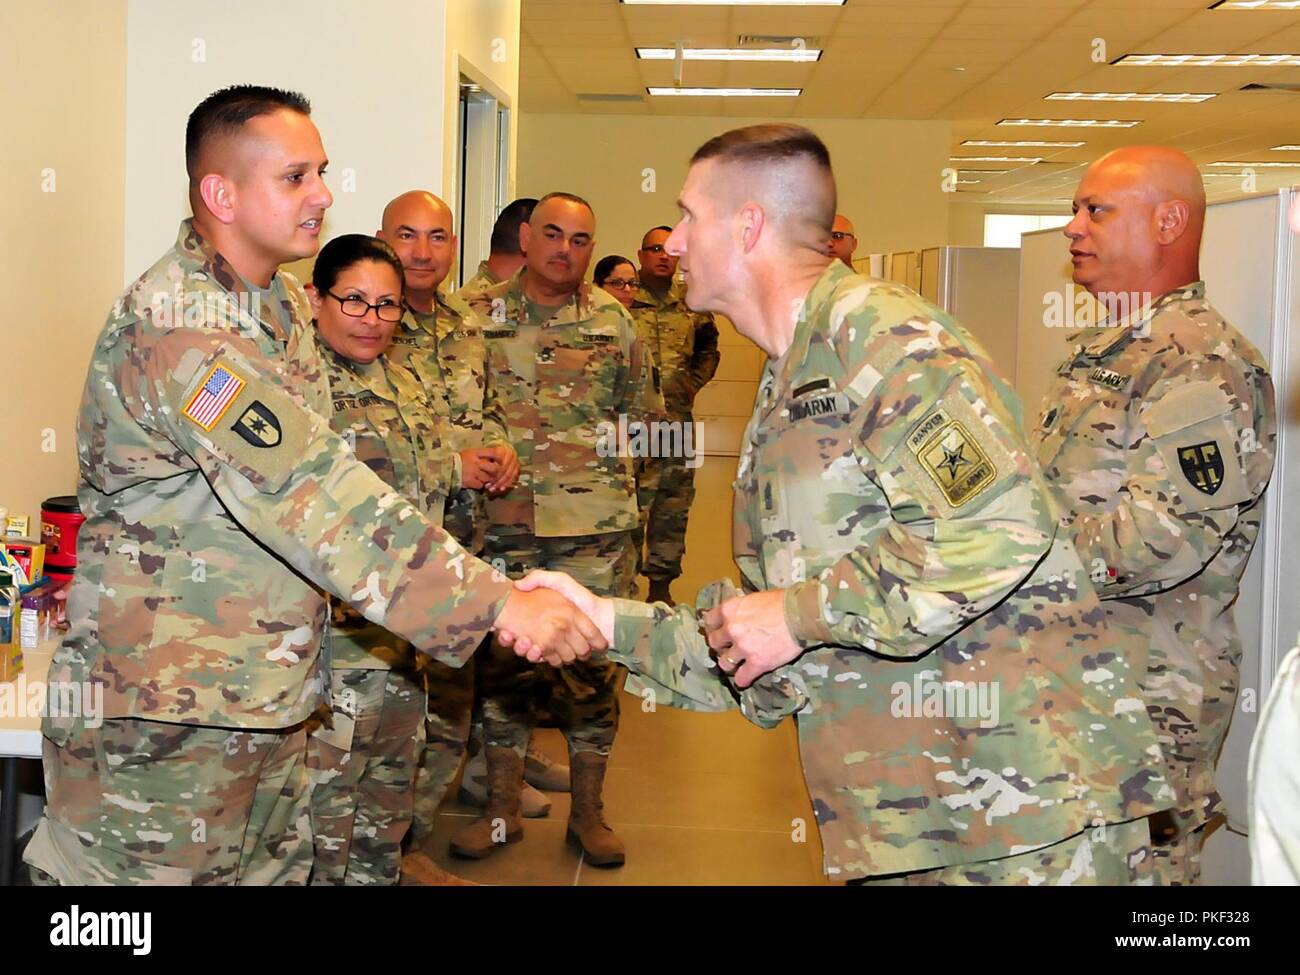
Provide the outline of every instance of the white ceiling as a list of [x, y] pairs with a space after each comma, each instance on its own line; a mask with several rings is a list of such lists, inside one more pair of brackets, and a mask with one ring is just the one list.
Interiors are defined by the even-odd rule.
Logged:
[[[1141, 142], [1177, 145], [1202, 165], [1221, 160], [1300, 162], [1300, 152], [1270, 152], [1273, 145], [1300, 143], [1300, 67], [1132, 67], [1109, 63], [1128, 53], [1300, 53], [1300, 11], [1210, 10], [1211, 0], [851, 0], [839, 7], [639, 6], [611, 0], [522, 0], [521, 108], [540, 113], [754, 116], [797, 119], [840, 117], [947, 120], [953, 124], [953, 156], [1043, 156], [1041, 164], [968, 163], [959, 168], [1012, 170], [959, 189], [961, 201], [1025, 204], [1059, 203], [1069, 198], [1085, 164], [1113, 147]], [[802, 87], [798, 98], [714, 98], [650, 97], [646, 86], [673, 84], [673, 62], [638, 60], [635, 46], [736, 47], [742, 33], [806, 38], [825, 52], [816, 63], [685, 63], [686, 86]], [[1053, 91], [1208, 92], [1220, 96], [1197, 104], [1044, 100]], [[1002, 118], [1112, 118], [1141, 120], [1131, 129], [997, 126]], [[961, 147], [964, 140], [1085, 141], [1079, 148], [1017, 149]], [[1257, 169], [1254, 188], [1261, 191], [1300, 182], [1298, 169]], [[1212, 200], [1251, 190], [1238, 176], [1206, 179]], [[1250, 84], [1295, 84], [1298, 91], [1239, 91]], [[642, 96], [634, 101], [589, 101], [579, 95]], [[1105, 42], [1104, 63], [1093, 62], [1097, 38]]]

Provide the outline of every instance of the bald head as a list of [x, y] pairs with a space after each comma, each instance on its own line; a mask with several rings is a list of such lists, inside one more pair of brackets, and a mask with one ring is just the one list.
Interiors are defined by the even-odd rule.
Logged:
[[1064, 230], [1070, 241], [1075, 281], [1095, 295], [1147, 293], [1154, 297], [1199, 279], [1199, 252], [1206, 205], [1204, 186], [1196, 165], [1183, 152], [1164, 146], [1131, 146], [1104, 155], [1087, 169], [1074, 198], [1075, 216]]
[[832, 258], [840, 260], [847, 266], [852, 267], [853, 255], [857, 246], [857, 240], [853, 224], [848, 218], [841, 214], [836, 214], [831, 231], [829, 247], [829, 253]]
[[385, 207], [377, 236], [389, 243], [403, 264], [406, 301], [418, 311], [427, 312], [432, 309], [435, 292], [448, 275], [454, 262], [456, 238], [453, 231], [453, 214], [445, 202], [431, 192], [419, 189], [400, 194]]

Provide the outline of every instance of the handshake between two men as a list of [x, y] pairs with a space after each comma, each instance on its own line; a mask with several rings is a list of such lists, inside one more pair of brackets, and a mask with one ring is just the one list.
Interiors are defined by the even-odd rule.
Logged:
[[[562, 571], [534, 570], [515, 582], [515, 589], [495, 624], [500, 642], [531, 662], [561, 666], [611, 648], [617, 607], [614, 599], [598, 596]], [[756, 679], [797, 658], [803, 651], [789, 631], [784, 612], [785, 590], [768, 590], [728, 599], [702, 615], [708, 643], [720, 668], [740, 690], [750, 686]]]

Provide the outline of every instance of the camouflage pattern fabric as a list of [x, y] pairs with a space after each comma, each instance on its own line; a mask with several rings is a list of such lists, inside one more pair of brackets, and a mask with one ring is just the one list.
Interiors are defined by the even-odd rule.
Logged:
[[47, 811], [24, 857], [30, 865], [64, 885], [306, 885], [312, 863], [308, 773], [304, 759], [307, 735], [302, 727], [272, 731], [245, 731], [126, 718], [105, 720], [97, 729], [82, 724], [60, 745], [47, 737], [43, 743]]
[[1124, 823], [1092, 827], [1068, 839], [1032, 852], [993, 861], [901, 875], [897, 877], [861, 881], [864, 885], [912, 886], [1150, 886], [1154, 884], [1149, 833], [1145, 820], [1135, 820]]
[[1199, 871], [1196, 851], [1179, 849], [1183, 837], [1202, 826], [1220, 805], [1213, 772], [1236, 701], [1242, 646], [1232, 611], [1240, 580], [1260, 529], [1262, 496], [1271, 476], [1277, 437], [1272, 381], [1259, 352], [1206, 302], [1203, 282], [1195, 282], [1132, 311], [1128, 318], [1072, 336], [1073, 350], [1059, 368], [1032, 436], [1039, 461], [1063, 511], [1062, 521], [1100, 593], [1112, 631], [1126, 642], [1167, 762], [1167, 777], [1178, 797], [1177, 811], [1154, 828], [1158, 871], [1167, 882], [1192, 882]]
[[[254, 292], [186, 221], [175, 245], [119, 298], [93, 350], [78, 421], [79, 501], [86, 520], [78, 539], [78, 575], [68, 601], [70, 632], [52, 659], [51, 681], [102, 686], [106, 716], [254, 731], [286, 730], [302, 723], [324, 702], [329, 681], [321, 646], [328, 613], [327, 592], [341, 597], [362, 615], [449, 664], [462, 664], [475, 652], [510, 592], [510, 582], [474, 557], [353, 457], [350, 447], [328, 427], [329, 393], [302, 289], [284, 272], [274, 275], [270, 292]], [[83, 829], [94, 812], [58, 795], [59, 770], [47, 768], [56, 789], [25, 857], [39, 867], [52, 856], [58, 826], [80, 829], [79, 859], [114, 861], [122, 840], [109, 831]], [[56, 747], [85, 740], [85, 717], [46, 717], [42, 732]], [[198, 792], [204, 772], [195, 765], [168, 763], [169, 786]], [[75, 761], [68, 751], [54, 749], [52, 762]], [[177, 769], [191, 769], [192, 784], [177, 779]], [[84, 790], [75, 803], [92, 802]]]
[[[424, 388], [428, 406], [444, 423], [443, 439], [445, 448], [458, 455], [461, 450], [508, 443], [504, 405], [497, 396], [495, 376], [487, 369], [487, 353], [481, 333], [467, 307], [459, 299], [437, 296], [434, 310], [426, 315], [407, 307], [385, 358], [415, 374]], [[448, 500], [442, 525], [467, 548], [476, 553], [482, 550], [487, 520], [482, 492], [461, 487]], [[459, 456], [454, 462], [459, 470]]]
[[[528, 663], [494, 641], [490, 652], [479, 661], [485, 744], [511, 748], [524, 757], [539, 710], [549, 711], [568, 742], [570, 754], [586, 750], [608, 756], [617, 733], [619, 668], [608, 660], [593, 658], [557, 669]], [[517, 535], [489, 536], [485, 557], [511, 578], [518, 578], [537, 567], [565, 572], [599, 595], [617, 595], [630, 553], [630, 536], [625, 532], [566, 538], [531, 538]]]
[[423, 681], [413, 674], [399, 670], [348, 669], [334, 671], [332, 725], [313, 728], [308, 740], [307, 765], [312, 779], [311, 818], [316, 860], [310, 877], [313, 885], [396, 885], [400, 877], [401, 843], [411, 823], [417, 750], [421, 742], [426, 707]]
[[[407, 308], [386, 358], [403, 363], [419, 377], [430, 408], [445, 421], [445, 442], [455, 450], [508, 443], [504, 407], [496, 393], [496, 379], [487, 366], [486, 348], [478, 323], [460, 298], [437, 295], [434, 310], [427, 314]], [[466, 749], [474, 689], [474, 667], [456, 668], [425, 658], [419, 662], [428, 695], [428, 709], [418, 763], [412, 828], [413, 840], [418, 843], [432, 832], [438, 807], [456, 773]], [[450, 497], [442, 525], [475, 555], [482, 551], [487, 523], [483, 492], [462, 488]]]
[[1295, 744], [1300, 740], [1300, 648], [1292, 648], [1281, 664], [1262, 712], [1251, 750], [1249, 778], [1250, 841], [1253, 885], [1300, 885], [1300, 757]]
[[487, 341], [489, 360], [507, 416], [507, 435], [520, 457], [520, 480], [508, 494], [486, 501], [491, 533], [561, 537], [631, 531], [639, 523], [632, 460], [616, 435], [636, 423], [647, 423], [662, 415], [662, 401], [654, 389], [651, 362], [624, 306], [601, 290], [584, 283], [574, 297], [538, 325], [531, 322], [532, 307], [523, 294], [523, 268], [510, 279], [471, 297], [468, 302]]
[[[630, 310], [640, 336], [652, 353], [658, 373], [668, 422], [693, 423], [693, 405], [696, 394], [713, 378], [719, 364], [718, 331], [711, 315], [692, 312], [686, 304], [683, 286], [676, 284], [667, 292], [659, 295], [642, 286], [638, 290]], [[670, 582], [680, 576], [684, 556], [688, 515], [693, 501], [695, 468], [689, 467], [682, 457], [648, 457], [638, 463], [638, 483], [647, 482], [640, 503], [646, 550], [644, 572], [649, 579]], [[639, 565], [643, 543], [640, 535], [634, 538]]]
[[455, 292], [455, 296], [463, 300], [467, 300], [471, 296], [500, 283], [499, 279], [490, 271], [487, 259], [479, 262], [475, 275], [469, 279]]
[[[945, 314], [902, 286], [863, 278], [838, 262], [830, 264], [804, 301], [789, 352], [766, 368], [738, 465], [732, 546], [747, 591], [785, 589], [786, 622], [805, 653], [740, 694], [721, 677], [705, 641], [697, 609], [619, 601], [611, 657], [665, 689], [666, 703], [708, 710], [736, 707], [764, 727], [796, 712], [801, 756], [821, 835], [827, 875], [842, 880], [984, 863], [1058, 843], [1092, 826], [1130, 821], [1171, 805], [1172, 795], [1132, 666], [1105, 626], [1105, 614], [1068, 538], [1058, 534], [1050, 496], [1025, 442], [1017, 398], [975, 342]], [[700, 603], [726, 595], [715, 585]]]

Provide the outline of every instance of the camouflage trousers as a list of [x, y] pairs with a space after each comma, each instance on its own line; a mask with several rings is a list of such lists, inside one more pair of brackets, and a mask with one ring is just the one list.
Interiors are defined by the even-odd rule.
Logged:
[[401, 843], [411, 823], [418, 741], [422, 734], [425, 704], [423, 680], [406, 670], [346, 669], [332, 672], [332, 727], [319, 723], [309, 734], [307, 763], [312, 778], [311, 814], [316, 860], [310, 880], [313, 885], [395, 885], [400, 878]]
[[1123, 823], [1093, 827], [1057, 843], [1026, 853], [997, 860], [850, 882], [850, 885], [963, 886], [1145, 886], [1154, 884], [1148, 824], [1145, 818]]
[[46, 813], [25, 853], [36, 882], [69, 885], [240, 885], [306, 884], [312, 861], [305, 727], [259, 732], [131, 719], [108, 719], [98, 728], [79, 727], [61, 747], [46, 738], [43, 755], [47, 798]]
[[[686, 459], [681, 457], [648, 457], [640, 463], [657, 467], [658, 487], [646, 510], [643, 514], [645, 558], [641, 560], [642, 544], [639, 531], [633, 540], [639, 568], [648, 579], [670, 583], [681, 575], [686, 543], [686, 535], [689, 512], [695, 496], [695, 468], [687, 466]], [[691, 422], [689, 416], [682, 422]]]
[[1149, 818], [1153, 857], [1153, 870], [1158, 886], [1186, 886], [1199, 884], [1201, 875], [1201, 855], [1207, 833], [1220, 817], [1216, 813], [1208, 820], [1201, 810], [1175, 810], [1161, 812]]
[[[608, 755], [616, 734], [618, 722], [618, 666], [603, 658], [577, 662], [559, 669], [529, 663], [493, 641], [479, 668], [485, 742], [489, 746], [511, 747], [524, 757], [539, 709], [549, 711], [567, 740], [570, 754], [585, 751]], [[538, 567], [566, 572], [599, 595], [621, 595], [629, 558], [630, 532], [616, 532], [597, 535], [556, 538], [489, 535], [484, 557], [515, 579]]]
[[454, 668], [420, 655], [420, 671], [427, 693], [427, 709], [424, 721], [425, 732], [417, 764], [411, 840], [416, 844], [422, 843], [432, 832], [439, 806], [458, 770], [465, 752], [470, 731], [476, 681], [475, 670], [488, 648], [481, 647], [475, 658], [460, 668]]

